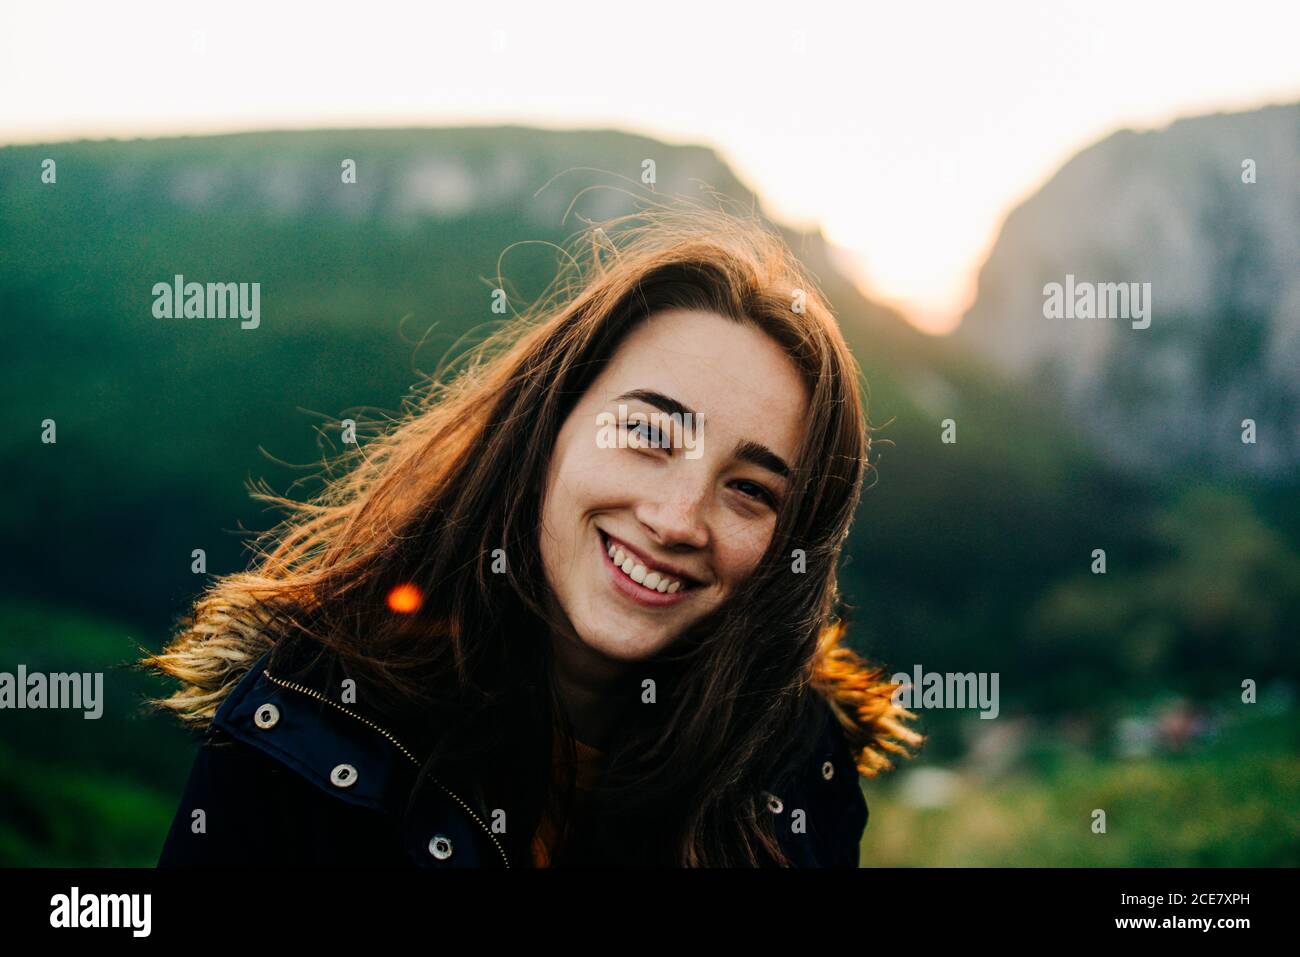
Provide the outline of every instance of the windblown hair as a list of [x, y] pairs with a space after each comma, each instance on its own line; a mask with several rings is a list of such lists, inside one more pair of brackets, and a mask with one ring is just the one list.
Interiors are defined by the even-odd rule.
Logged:
[[[860, 775], [876, 775], [923, 738], [904, 724], [915, 717], [896, 703], [883, 667], [870, 665], [845, 645], [836, 566], [861, 494], [871, 443], [858, 367], [824, 298], [778, 234], [757, 219], [674, 200], [587, 229], [574, 241], [557, 278], [539, 300], [408, 399], [401, 416], [334, 462], [321, 493], [303, 503], [254, 489], [254, 496], [286, 509], [288, 517], [257, 540], [250, 570], [218, 578], [195, 604], [164, 651], [142, 663], [181, 681], [180, 689], [156, 703], [195, 727], [206, 726], [235, 682], [286, 634], [302, 634], [336, 655], [376, 701], [444, 732], [429, 760], [470, 768], [499, 806], [511, 808], [510, 843], [521, 855], [544, 808], [552, 765], [552, 734], [573, 737], [552, 674], [548, 635], [558, 627], [541, 561], [539, 531], [549, 454], [568, 414], [635, 325], [669, 307], [707, 310], [758, 329], [778, 342], [798, 370], [811, 396], [805, 434], [770, 544], [756, 569], [732, 597], [637, 670], [602, 779], [589, 800], [593, 815], [588, 851], [617, 862], [694, 866], [784, 866], [762, 788], [807, 757], [812, 744], [800, 733], [827, 700], [848, 736]], [[401, 585], [413, 585], [424, 600], [412, 614], [394, 614], [386, 599]], [[638, 706], [640, 682], [655, 678], [658, 706]], [[789, 562], [795, 548], [804, 553], [806, 573], [791, 574]], [[504, 575], [490, 569], [498, 548], [506, 557]]]

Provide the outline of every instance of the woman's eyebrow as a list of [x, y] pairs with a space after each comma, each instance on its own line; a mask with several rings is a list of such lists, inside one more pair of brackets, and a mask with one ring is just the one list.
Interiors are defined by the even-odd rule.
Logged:
[[670, 414], [677, 414], [684, 418], [689, 416], [692, 421], [695, 417], [695, 413], [688, 409], [675, 399], [653, 390], [635, 389], [617, 397], [614, 401], [632, 400], [644, 402]]
[[[741, 441], [734, 452], [734, 457], [774, 473], [784, 478], [788, 478], [791, 470], [787, 463], [778, 455], [765, 445], [752, 441]], [[694, 419], [695, 413], [675, 399], [653, 390], [635, 389], [618, 396], [614, 401], [634, 400], [644, 402], [671, 415], [675, 414]]]
[[784, 460], [765, 445], [751, 441], [742, 441], [735, 450], [734, 457], [770, 471], [784, 478], [789, 478], [790, 468]]

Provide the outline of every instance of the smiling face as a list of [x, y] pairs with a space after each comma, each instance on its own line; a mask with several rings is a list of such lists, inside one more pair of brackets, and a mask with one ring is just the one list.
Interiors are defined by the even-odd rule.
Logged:
[[541, 552], [548, 583], [572, 630], [562, 637], [585, 655], [625, 662], [644, 659], [663, 649], [693, 623], [722, 604], [753, 571], [772, 539], [778, 505], [790, 491], [783, 472], [793, 461], [803, 433], [809, 396], [796, 368], [776, 342], [752, 326], [697, 310], [671, 309], [647, 317], [628, 336], [564, 422], [550, 463], [542, 514]]

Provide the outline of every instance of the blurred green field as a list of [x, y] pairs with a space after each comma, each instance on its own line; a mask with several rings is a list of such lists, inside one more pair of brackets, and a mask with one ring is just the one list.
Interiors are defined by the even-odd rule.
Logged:
[[[1135, 759], [1101, 757], [1066, 746], [1055, 747], [1052, 754], [989, 783], [970, 773], [962, 774], [955, 798], [945, 807], [918, 807], [904, 799], [906, 772], [864, 784], [872, 814], [862, 846], [863, 867], [1175, 867], [1300, 866], [1300, 722], [1294, 708], [1282, 714], [1248, 716], [1225, 731], [1211, 744], [1196, 753]], [[1106, 834], [1092, 832], [1092, 811], [1106, 811]]]
[[139, 633], [118, 624], [21, 599], [2, 598], [0, 605], [5, 670], [24, 663], [30, 672], [104, 672], [104, 710], [101, 718], [88, 720], [78, 711], [6, 711], [0, 721], [0, 866], [152, 866], [176, 806], [196, 739], [143, 705], [146, 695], [160, 691], [163, 685], [128, 667], [139, 646]]

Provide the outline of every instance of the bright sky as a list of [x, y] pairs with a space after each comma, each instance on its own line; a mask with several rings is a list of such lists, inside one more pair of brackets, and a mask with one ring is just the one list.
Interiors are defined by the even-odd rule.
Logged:
[[973, 289], [974, 275], [1004, 215], [1079, 149], [1121, 126], [1163, 126], [1174, 117], [1300, 100], [1300, 3], [1146, 2], [1142, 0], [887, 3], [808, 0], [792, 3], [617, 2], [521, 2], [289, 4], [235, 0], [191, 6], [178, 2], [14, 2], [0, 9], [0, 143], [292, 127], [491, 124], [508, 122], [551, 127], [612, 127], [712, 146], [766, 202], [770, 214], [803, 227], [819, 226], [846, 254], [866, 292], [900, 307], [920, 327], [942, 332], [956, 323]]

